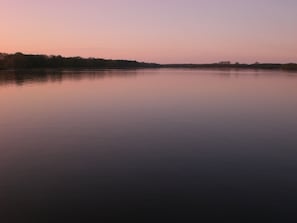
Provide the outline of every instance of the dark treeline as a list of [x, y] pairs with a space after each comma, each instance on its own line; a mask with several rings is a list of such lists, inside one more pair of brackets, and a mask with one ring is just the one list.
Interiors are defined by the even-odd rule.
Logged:
[[170, 64], [162, 65], [163, 67], [172, 68], [224, 68], [231, 69], [229, 68], [240, 69], [269, 69], [273, 70], [277, 69], [290, 70], [297, 70], [297, 64], [293, 63], [286, 64], [270, 63], [263, 63], [245, 64], [241, 64], [237, 63], [233, 64], [229, 63], [228, 64], [222, 63], [215, 63], [211, 64]]
[[29, 55], [20, 53], [10, 54], [6, 54], [0, 53], [0, 69], [21, 69], [44, 68], [97, 68], [101, 69], [114, 68], [225, 68], [248, 69], [276, 69], [293, 70], [297, 70], [297, 64], [293, 63], [286, 64], [272, 63], [264, 63], [244, 64], [236, 63], [224, 62], [209, 64], [164, 64], [162, 65], [154, 63], [147, 63], [134, 61], [124, 60], [112, 60], [93, 58], [69, 57], [56, 56], [38, 55]]
[[103, 68], [101, 69], [108, 68], [150, 68], [159, 67], [159, 64], [150, 63], [146, 63], [134, 61], [124, 60], [112, 60], [93, 58], [69, 57], [56, 56], [38, 55], [28, 55], [20, 53], [10, 54], [5, 54], [1, 53], [0, 56], [0, 69], [21, 69], [44, 68]]

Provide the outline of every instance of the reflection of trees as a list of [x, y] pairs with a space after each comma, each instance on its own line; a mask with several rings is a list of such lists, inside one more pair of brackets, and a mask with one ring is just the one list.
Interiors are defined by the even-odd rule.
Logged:
[[[36, 82], [61, 81], [64, 79], [69, 79], [98, 78], [115, 75], [126, 75], [137, 74], [137, 71], [132, 69], [143, 68], [166, 68], [209, 69], [215, 69], [225, 71], [228, 69], [256, 69], [297, 70], [297, 64], [274, 64], [268, 63], [264, 64], [258, 63], [251, 64], [229, 63], [199, 64], [172, 64], [162, 65], [150, 63], [141, 63], [136, 61], [118, 60], [110, 60], [91, 58], [86, 59], [79, 57], [71, 57], [36, 55], [26, 55], [21, 53], [9, 54], [0, 54], [0, 70], [4, 70], [0, 74], [0, 84], [12, 83], [21, 84], [29, 82]], [[121, 69], [121, 72], [116, 72], [107, 69]], [[7, 71], [12, 68], [15, 71]], [[88, 69], [88, 71], [80, 69]]]
[[[61, 81], [66, 79], [102, 78], [108, 75], [134, 75], [138, 72], [132, 70], [138, 68], [149, 68], [158, 67], [161, 65], [149, 63], [141, 63], [136, 61], [118, 60], [110, 60], [91, 58], [86, 59], [79, 57], [68, 57], [68, 58], [60, 56], [32, 55], [26, 55], [21, 53], [9, 54], [0, 54], [0, 71], [0, 85], [8, 83], [23, 84], [29, 82], [46, 82], [50, 81], [52, 82]], [[106, 69], [119, 69], [124, 69], [119, 72], [115, 72]], [[88, 69], [87, 71], [81, 69]]]
[[21, 85], [29, 83], [61, 82], [64, 80], [74, 80], [91, 79], [95, 79], [109, 77], [117, 76], [126, 77], [134, 76], [138, 75], [138, 71], [132, 69], [118, 70], [114, 69], [106, 70], [66, 70], [48, 69], [32, 70], [27, 69], [23, 70], [6, 70], [0, 71], [0, 86], [3, 85], [12, 84]]

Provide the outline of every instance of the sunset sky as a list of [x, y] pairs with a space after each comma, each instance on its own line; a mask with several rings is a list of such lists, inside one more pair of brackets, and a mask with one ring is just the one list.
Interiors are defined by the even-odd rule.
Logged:
[[133, 59], [141, 61], [164, 63], [197, 63], [214, 62], [225, 60], [252, 63], [256, 61], [263, 62], [297, 62], [297, 0], [291, 0], [152, 0], [29, 0], [0, 0], [0, 23], [1, 27], [0, 42], [0, 51], [8, 53], [20, 52], [27, 53], [50, 54], [70, 56], [96, 57], [118, 59]]

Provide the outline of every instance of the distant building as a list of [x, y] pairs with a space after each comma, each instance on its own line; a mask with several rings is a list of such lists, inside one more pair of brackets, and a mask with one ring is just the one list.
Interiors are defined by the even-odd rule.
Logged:
[[219, 62], [219, 64], [224, 65], [230, 65], [232, 63], [229, 61], [221, 61], [223, 62]]

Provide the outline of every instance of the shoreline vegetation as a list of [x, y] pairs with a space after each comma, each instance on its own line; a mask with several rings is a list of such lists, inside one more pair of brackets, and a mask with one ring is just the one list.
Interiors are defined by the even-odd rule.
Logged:
[[41, 69], [45, 68], [46, 69], [50, 68], [67, 69], [71, 68], [80, 69], [124, 69], [147, 68], [187, 68], [191, 69], [208, 68], [215, 68], [238, 69], [259, 69], [282, 70], [292, 70], [297, 71], [297, 63], [289, 63], [285, 64], [277, 63], [259, 63], [257, 62], [252, 64], [232, 63], [228, 61], [216, 63], [206, 64], [167, 64], [149, 63], [127, 60], [115, 60], [96, 58], [68, 57], [57, 56], [37, 55], [19, 53], [11, 54], [0, 53], [0, 70], [19, 69], [34, 69], [36, 68]]

